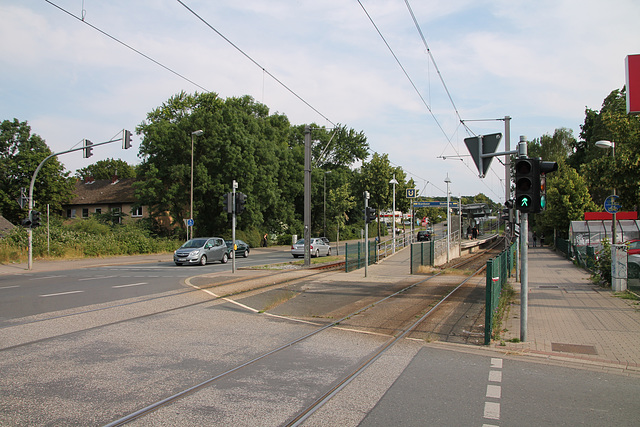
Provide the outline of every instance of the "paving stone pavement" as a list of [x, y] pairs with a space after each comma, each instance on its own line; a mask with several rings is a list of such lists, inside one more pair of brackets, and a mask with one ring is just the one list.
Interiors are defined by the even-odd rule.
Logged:
[[504, 326], [505, 332], [501, 335], [502, 340], [492, 344], [494, 348], [535, 355], [546, 358], [580, 363], [586, 366], [640, 376], [640, 305], [638, 301], [626, 300], [615, 296], [611, 289], [603, 288], [591, 282], [589, 273], [583, 269], [575, 266], [567, 259], [548, 248], [529, 248], [529, 292], [526, 342], [509, 342], [520, 338], [521, 315], [519, 282], [512, 283], [518, 294], [517, 303], [512, 305]]

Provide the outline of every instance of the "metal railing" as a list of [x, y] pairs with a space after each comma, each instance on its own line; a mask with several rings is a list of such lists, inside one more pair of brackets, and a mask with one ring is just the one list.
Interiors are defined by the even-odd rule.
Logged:
[[[356, 270], [365, 266], [365, 242], [360, 241], [356, 243], [345, 243], [345, 272], [348, 272]], [[377, 246], [375, 241], [368, 241], [368, 251], [369, 257], [368, 265], [370, 265], [377, 261]]]
[[504, 285], [511, 276], [511, 272], [515, 267], [515, 256], [517, 243], [513, 243], [510, 247], [494, 258], [487, 261], [486, 270], [486, 291], [484, 344], [489, 345], [491, 341], [494, 322], [494, 318], [499, 306], [500, 296]]

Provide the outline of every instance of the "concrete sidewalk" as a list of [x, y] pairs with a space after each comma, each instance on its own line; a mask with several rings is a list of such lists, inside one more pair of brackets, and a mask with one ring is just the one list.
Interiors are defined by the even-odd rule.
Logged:
[[573, 265], [570, 261], [547, 248], [529, 248], [529, 295], [527, 323], [527, 342], [515, 343], [520, 337], [520, 283], [512, 283], [518, 293], [517, 304], [512, 305], [504, 325], [503, 342], [495, 342], [491, 345], [497, 349], [507, 350], [552, 359], [576, 362], [596, 368], [621, 372], [640, 377], [640, 306], [637, 301], [625, 300], [615, 296], [613, 292], [592, 283], [588, 272]]

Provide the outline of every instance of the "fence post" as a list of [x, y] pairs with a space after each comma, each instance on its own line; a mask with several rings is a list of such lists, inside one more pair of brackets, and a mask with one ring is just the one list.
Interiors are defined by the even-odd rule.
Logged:
[[491, 341], [492, 332], [493, 314], [493, 300], [492, 296], [493, 288], [493, 282], [492, 278], [493, 274], [493, 260], [488, 260], [485, 272], [486, 272], [486, 284], [485, 307], [485, 334], [484, 344], [489, 345]]

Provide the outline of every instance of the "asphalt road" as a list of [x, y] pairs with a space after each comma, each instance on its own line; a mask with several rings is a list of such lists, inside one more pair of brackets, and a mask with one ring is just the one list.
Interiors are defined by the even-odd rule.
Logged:
[[[232, 271], [232, 260], [226, 264], [216, 263], [203, 266], [176, 266], [171, 260], [171, 255], [165, 255], [162, 262], [126, 264], [126, 258], [122, 258], [124, 265], [111, 265], [86, 267], [70, 262], [59, 263], [67, 268], [43, 272], [34, 272], [0, 276], [0, 327], [8, 320], [97, 304], [110, 303], [136, 297], [151, 296], [184, 288], [182, 282], [189, 277], [213, 272]], [[276, 250], [254, 250], [247, 258], [237, 257], [236, 268], [292, 261], [291, 255], [283, 247]]]

